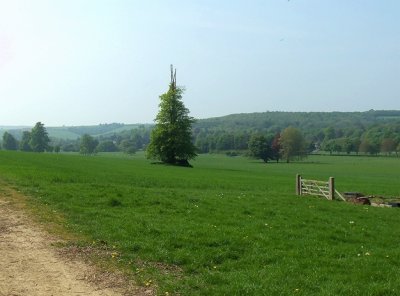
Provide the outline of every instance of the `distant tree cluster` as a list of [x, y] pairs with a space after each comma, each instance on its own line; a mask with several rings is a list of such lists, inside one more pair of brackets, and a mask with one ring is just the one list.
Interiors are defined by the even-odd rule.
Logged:
[[[149, 142], [151, 129], [143, 126], [128, 131], [125, 131], [117, 134], [113, 134], [105, 136], [101, 136], [96, 138], [88, 134], [84, 134], [78, 141], [70, 151], [78, 151], [82, 154], [88, 155], [93, 154], [100, 152], [123, 152], [130, 155], [136, 153], [136, 151], [145, 149]], [[68, 147], [62, 146], [63, 152]], [[70, 141], [67, 145], [71, 145]]]
[[266, 163], [270, 160], [276, 160], [278, 163], [280, 159], [284, 159], [286, 162], [290, 162], [291, 160], [301, 158], [307, 156], [306, 143], [301, 131], [293, 127], [287, 127], [282, 133], [278, 133], [273, 137], [269, 137], [259, 134], [252, 135], [249, 141], [249, 156], [257, 159], [261, 159]]
[[32, 130], [23, 130], [18, 141], [17, 137], [10, 132], [6, 132], [3, 134], [1, 147], [6, 150], [19, 150], [27, 152], [65, 152], [79, 152], [83, 154], [94, 154], [98, 152], [115, 152], [120, 151], [129, 154], [134, 154], [136, 151], [145, 149], [149, 142], [150, 136], [151, 128], [145, 127], [144, 125], [134, 129], [112, 134], [105, 136], [95, 137], [88, 134], [83, 134], [78, 140], [49, 138], [47, 131], [42, 123], [38, 122]]
[[348, 154], [353, 153], [361, 153], [373, 155], [376, 155], [380, 153], [388, 155], [395, 154], [397, 155], [400, 151], [400, 124], [379, 124], [381, 125], [376, 125], [358, 134], [348, 135], [343, 134], [340, 130], [335, 129], [331, 127], [324, 130], [324, 137], [318, 148], [323, 151], [327, 151], [331, 153], [344, 153]]
[[248, 146], [253, 135], [263, 135], [270, 141], [276, 133], [280, 133], [289, 126], [299, 129], [304, 137], [307, 152], [327, 151], [331, 153], [360, 153], [374, 155], [381, 153], [386, 155], [399, 154], [400, 150], [400, 111], [371, 111], [365, 112], [315, 112], [309, 113], [303, 112], [271, 112], [247, 114], [239, 114], [216, 118], [199, 120], [194, 126], [193, 140], [200, 153], [229, 152], [235, 152], [244, 153]]
[[36, 152], [53, 151], [55, 148], [49, 145], [50, 141], [48, 134], [44, 126], [41, 122], [37, 122], [35, 126], [33, 127], [31, 131], [24, 131], [22, 137], [21, 141], [19, 143], [17, 140], [11, 133], [7, 132], [3, 133], [3, 141], [2, 145], [4, 150], [12, 150], [31, 151]]

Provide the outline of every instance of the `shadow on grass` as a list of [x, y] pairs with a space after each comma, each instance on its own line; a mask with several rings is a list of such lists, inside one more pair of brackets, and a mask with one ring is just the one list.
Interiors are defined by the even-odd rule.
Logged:
[[249, 161], [249, 163], [262, 165], [267, 166], [275, 165], [273, 166], [280, 165], [285, 165], [298, 164], [302, 164], [325, 165], [329, 165], [332, 164], [327, 162], [313, 161], [306, 161], [302, 160], [294, 161], [290, 161], [289, 163], [285, 161], [275, 162], [277, 161], [268, 162], [266, 163], [262, 161], [252, 160], [253, 161]]
[[155, 161], [157, 162], [151, 162], [152, 165], [158, 165], [171, 166], [178, 167], [193, 168], [193, 167], [189, 162], [185, 161], [180, 161], [176, 163], [167, 163], [159, 161]]

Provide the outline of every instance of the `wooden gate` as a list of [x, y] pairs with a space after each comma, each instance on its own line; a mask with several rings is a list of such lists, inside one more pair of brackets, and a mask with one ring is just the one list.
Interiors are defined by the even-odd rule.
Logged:
[[324, 197], [330, 200], [335, 200], [335, 194], [343, 200], [345, 200], [341, 194], [335, 189], [334, 182], [334, 178], [330, 177], [328, 181], [308, 180], [301, 177], [298, 173], [296, 176], [296, 195], [310, 195]]

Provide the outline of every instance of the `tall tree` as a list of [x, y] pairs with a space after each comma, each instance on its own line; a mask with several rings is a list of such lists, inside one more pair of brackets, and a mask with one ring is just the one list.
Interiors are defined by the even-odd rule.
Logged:
[[276, 162], [280, 162], [279, 161], [281, 157], [281, 137], [280, 133], [276, 133], [276, 134], [272, 142], [271, 146], [272, 154], [272, 158], [276, 160]]
[[271, 160], [272, 158], [272, 151], [271, 146], [270, 146], [266, 137], [262, 135], [254, 135], [250, 138], [248, 147], [250, 156], [255, 157], [253, 158], [262, 159], [266, 164], [270, 158]]
[[80, 153], [86, 155], [94, 154], [96, 152], [96, 148], [98, 144], [98, 143], [97, 139], [94, 138], [88, 134], [84, 134], [81, 138], [80, 143]]
[[31, 137], [31, 132], [27, 131], [24, 131], [22, 135], [22, 138], [19, 145], [19, 149], [22, 151], [32, 151], [32, 149], [29, 143], [30, 143]]
[[361, 142], [359, 146], [359, 152], [368, 153], [371, 155], [377, 155], [380, 149], [379, 150], [379, 145], [375, 142], [366, 138], [364, 138]]
[[396, 150], [396, 143], [394, 139], [390, 138], [386, 138], [382, 139], [380, 150], [382, 152], [390, 155], [390, 154]]
[[17, 150], [17, 141], [11, 133], [5, 132], [3, 135], [3, 142], [2, 144], [4, 149], [7, 150]]
[[189, 116], [189, 111], [184, 105], [182, 100], [183, 88], [176, 86], [176, 72], [171, 64], [171, 80], [168, 91], [160, 96], [159, 111], [155, 120], [156, 124], [151, 134], [150, 142], [147, 148], [147, 157], [160, 160], [165, 163], [183, 165], [189, 165], [188, 161], [196, 156], [195, 147], [192, 141], [192, 125], [194, 122], [194, 118]]
[[282, 132], [281, 137], [281, 142], [283, 157], [288, 162], [294, 158], [300, 158], [306, 156], [306, 144], [303, 136], [299, 129], [292, 127], [288, 127]]
[[47, 148], [48, 150], [48, 145], [50, 141], [48, 134], [44, 126], [41, 122], [37, 122], [35, 126], [32, 128], [31, 132], [31, 136], [29, 144], [34, 152], [44, 152]]

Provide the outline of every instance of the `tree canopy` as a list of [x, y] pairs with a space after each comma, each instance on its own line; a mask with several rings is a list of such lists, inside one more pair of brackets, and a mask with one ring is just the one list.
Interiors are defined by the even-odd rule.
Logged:
[[283, 158], [288, 162], [294, 158], [300, 158], [306, 156], [306, 144], [303, 136], [299, 129], [292, 127], [288, 127], [282, 132], [280, 140], [281, 144]]
[[27, 131], [23, 131], [22, 138], [20, 142], [19, 147], [21, 151], [32, 151], [32, 149], [29, 143], [30, 143], [31, 137], [31, 132]]
[[271, 159], [273, 158], [272, 151], [271, 147], [268, 140], [265, 136], [261, 135], [254, 135], [250, 138], [249, 143], [249, 155], [254, 158], [261, 159], [266, 163]]
[[47, 149], [49, 148], [49, 144], [50, 140], [48, 136], [48, 134], [44, 126], [41, 122], [37, 122], [35, 126], [32, 129], [30, 135], [30, 139], [29, 144], [31, 148], [34, 152], [43, 152]]
[[86, 155], [94, 154], [96, 152], [96, 148], [98, 144], [98, 140], [87, 134], [85, 134], [81, 137], [80, 144], [80, 153]]
[[2, 144], [4, 149], [7, 150], [17, 150], [17, 145], [18, 147], [17, 141], [14, 137], [14, 136], [7, 132], [6, 131], [3, 135], [3, 142]]
[[188, 161], [196, 157], [195, 147], [192, 141], [192, 125], [194, 122], [194, 118], [189, 116], [189, 111], [184, 105], [182, 100], [183, 88], [176, 86], [176, 73], [171, 64], [171, 82], [168, 91], [160, 96], [159, 111], [155, 120], [156, 124], [151, 134], [150, 142], [147, 148], [147, 157], [160, 160], [165, 163], [180, 165], [189, 165]]

